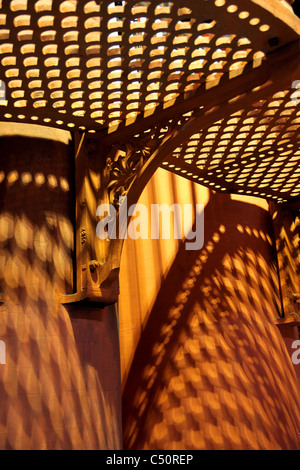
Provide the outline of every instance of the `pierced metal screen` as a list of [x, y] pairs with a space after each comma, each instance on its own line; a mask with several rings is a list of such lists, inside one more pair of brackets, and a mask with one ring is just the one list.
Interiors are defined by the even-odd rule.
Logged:
[[246, 63], [261, 58], [271, 50], [297, 38], [291, 22], [289, 26], [253, 1], [243, 1], [242, 7], [227, 0], [209, 0], [161, 2], [155, 1], [148, 2], [126, 1], [114, 2], [104, 1], [12, 0], [0, 2], [0, 57], [1, 63], [0, 78], [6, 87], [6, 99], [0, 99], [0, 119], [35, 123], [61, 127], [94, 130], [117, 126], [123, 121], [130, 122], [145, 113], [153, 113], [158, 104], [172, 105], [177, 98], [185, 96], [201, 86], [205, 82], [218, 79], [225, 73], [241, 73]]
[[[239, 3], [228, 0], [201, 0], [164, 2], [154, 1], [141, 2], [130, 0], [114, 2], [107, 1], [3, 0], [0, 5], [0, 120], [30, 123], [90, 132], [103, 131], [111, 134], [146, 117], [159, 117], [161, 109], [169, 109], [212, 87], [218, 88], [218, 82], [225, 76], [230, 79], [244, 74], [247, 81], [246, 64], [253, 63], [258, 70], [270, 53], [299, 40], [300, 22], [287, 3], [279, 0], [245, 0]], [[232, 191], [272, 198], [280, 202], [298, 196], [299, 122], [298, 99], [293, 99], [296, 89], [286, 89], [230, 116], [224, 114], [224, 118], [201, 129], [166, 159], [163, 167], [219, 191]]]
[[294, 89], [280, 91], [268, 99], [262, 100], [252, 107], [240, 111], [216, 123], [205, 130], [193, 135], [189, 140], [179, 147], [175, 151], [164, 163], [164, 167], [180, 175], [202, 184], [207, 185], [218, 191], [229, 191], [274, 199], [280, 202], [284, 201], [291, 197], [299, 197], [300, 193], [299, 181], [300, 175], [300, 110]]

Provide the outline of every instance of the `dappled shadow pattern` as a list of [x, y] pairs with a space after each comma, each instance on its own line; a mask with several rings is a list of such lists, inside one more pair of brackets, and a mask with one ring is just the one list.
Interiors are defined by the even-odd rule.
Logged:
[[186, 251], [182, 245], [173, 264], [164, 281], [141, 336], [129, 373], [123, 395], [123, 416], [124, 446], [128, 449], [298, 449], [299, 411], [298, 389], [294, 370], [283, 341], [275, 324], [280, 314], [280, 303], [277, 272], [274, 259], [270, 222], [265, 210], [253, 205], [231, 200], [229, 195], [212, 195], [205, 211], [205, 244], [201, 251]]
[[58, 303], [58, 294], [73, 291], [73, 205], [74, 201], [73, 174], [73, 163], [68, 140], [55, 142], [45, 137], [40, 139], [23, 136], [1, 138], [0, 229], [0, 276], [4, 302], [0, 307], [0, 338], [6, 343], [6, 364], [0, 367], [0, 449], [103, 449], [120, 447], [120, 410], [119, 355], [116, 317], [114, 311], [82, 308], [79, 316], [75, 307], [68, 307], [68, 311]]

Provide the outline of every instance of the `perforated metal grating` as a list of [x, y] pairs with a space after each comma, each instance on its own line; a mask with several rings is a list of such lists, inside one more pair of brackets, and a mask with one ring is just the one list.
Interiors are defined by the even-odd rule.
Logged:
[[300, 110], [294, 89], [280, 91], [268, 99], [259, 101], [256, 105], [233, 114], [227, 118], [219, 121], [204, 131], [193, 135], [190, 140], [176, 149], [172, 156], [163, 163], [164, 167], [174, 172], [219, 191], [229, 191], [274, 199], [279, 201], [283, 201], [291, 197], [300, 197], [299, 181], [300, 175]]
[[[131, 0], [115, 2], [106, 1], [4, 0], [0, 2], [0, 78], [2, 82], [0, 93], [0, 120], [16, 121], [91, 132], [106, 130], [112, 133], [149, 115], [158, 116], [161, 109], [169, 108], [203, 91], [226, 75], [230, 78], [244, 74], [246, 64], [254, 61], [257, 68], [269, 53], [299, 40], [300, 22], [285, 1], [247, 0], [238, 3], [228, 0], [184, 0], [162, 3], [158, 1], [139, 2]], [[276, 105], [264, 101], [253, 109], [246, 109], [217, 123], [208, 130], [199, 129], [199, 133], [179, 148], [165, 163], [166, 168], [219, 190], [232, 190], [254, 194], [265, 195], [283, 200], [300, 194], [297, 188], [298, 136], [298, 114], [296, 105], [288, 101], [292, 90], [285, 90], [280, 98], [276, 97], [268, 100]]]

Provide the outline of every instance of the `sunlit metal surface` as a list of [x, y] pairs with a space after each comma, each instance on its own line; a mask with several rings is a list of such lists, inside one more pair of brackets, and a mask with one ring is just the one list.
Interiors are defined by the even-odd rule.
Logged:
[[[271, 51], [298, 39], [296, 17], [279, 1], [275, 11], [268, 11], [265, 2], [246, 0], [241, 7], [227, 0], [203, 1], [169, 2], [150, 1], [140, 2], [130, 0], [117, 2], [93, 1], [11, 0], [0, 4], [0, 39], [1, 77], [6, 86], [6, 100], [1, 100], [1, 118], [68, 128], [96, 130], [116, 126], [123, 121], [130, 122], [147, 113], [153, 113], [158, 104], [163, 103], [168, 106], [208, 82], [213, 81], [228, 73], [232, 75], [242, 72], [247, 63], [264, 57]], [[280, 20], [281, 11], [286, 17]]]

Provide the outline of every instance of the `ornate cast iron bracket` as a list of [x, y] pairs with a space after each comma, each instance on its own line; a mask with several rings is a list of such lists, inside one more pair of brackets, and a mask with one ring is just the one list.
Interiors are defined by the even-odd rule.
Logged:
[[[146, 164], [155, 154], [162, 143], [170, 137], [177, 127], [181, 125], [181, 120], [175, 120], [163, 127], [155, 128], [146, 132], [142, 135], [131, 138], [130, 143], [115, 145], [109, 148], [101, 145], [101, 141], [97, 135], [83, 134], [75, 134], [75, 177], [76, 197], [75, 258], [76, 284], [74, 288], [74, 294], [60, 296], [60, 302], [65, 304], [83, 301], [97, 302], [104, 305], [117, 302], [119, 291], [118, 277], [123, 239], [117, 236], [114, 240], [97, 238], [96, 227], [99, 220], [96, 214], [99, 204], [110, 204], [116, 209], [117, 221], [119, 216], [119, 202], [121, 197], [130, 196], [130, 204], [137, 202], [145, 183], [153, 173], [149, 171], [147, 178], [143, 178], [142, 184], [135, 187], [141, 173]], [[158, 168], [156, 162], [153, 168]]]

